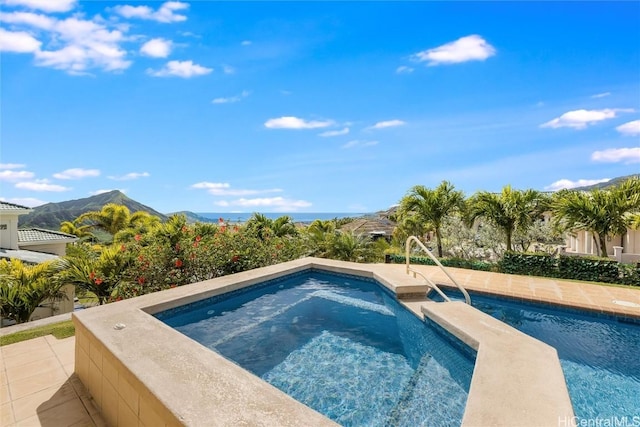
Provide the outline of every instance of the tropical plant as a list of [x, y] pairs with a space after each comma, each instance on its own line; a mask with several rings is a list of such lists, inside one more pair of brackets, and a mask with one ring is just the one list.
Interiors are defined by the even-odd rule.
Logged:
[[135, 229], [117, 237], [121, 242], [128, 236], [137, 233], [136, 229], [143, 231], [147, 231], [159, 224], [160, 219], [146, 212], [141, 211], [137, 212], [132, 215], [126, 206], [112, 203], [103, 206], [100, 211], [92, 211], [86, 212], [78, 217], [74, 222], [75, 225], [101, 230], [109, 234], [115, 238], [118, 234], [128, 229]]
[[273, 220], [260, 213], [254, 213], [245, 225], [247, 231], [254, 234], [263, 240], [270, 237], [275, 236], [280, 237], [297, 235], [297, 230], [292, 218], [285, 215]]
[[629, 227], [633, 225], [635, 216], [640, 213], [640, 179], [634, 178], [623, 182], [620, 186], [604, 189], [595, 189], [589, 192], [570, 190], [562, 190], [554, 195], [552, 206], [554, 223], [560, 230], [575, 232], [581, 230], [591, 232], [600, 256], [606, 256], [607, 252], [606, 243], [607, 236], [616, 235], [623, 235]]
[[60, 264], [54, 260], [34, 265], [28, 265], [19, 260], [12, 260], [8, 261], [3, 259], [0, 263], [0, 316], [21, 323], [27, 322], [37, 307], [46, 300], [58, 301], [67, 297], [62, 290], [63, 283], [57, 280], [56, 274], [60, 271]]
[[485, 219], [492, 223], [504, 232], [507, 250], [513, 250], [512, 238], [517, 229], [524, 233], [535, 221], [539, 219], [548, 206], [548, 198], [542, 193], [532, 189], [524, 190], [515, 190], [509, 185], [506, 185], [499, 194], [483, 191], [475, 194], [468, 203], [467, 218], [468, 222], [472, 223], [479, 218]]
[[104, 304], [111, 298], [124, 279], [126, 270], [131, 263], [131, 256], [123, 250], [125, 245], [113, 245], [98, 249], [82, 245], [71, 255], [66, 256], [60, 261], [63, 269], [60, 274], [61, 279], [66, 283], [72, 284], [85, 291], [93, 293], [98, 299], [99, 304]]
[[89, 225], [78, 226], [76, 223], [68, 221], [63, 221], [60, 226], [60, 231], [69, 234], [74, 235], [80, 239], [80, 241], [91, 241], [95, 240], [95, 235], [89, 231], [90, 227]]
[[432, 190], [421, 185], [418, 185], [411, 188], [407, 195], [402, 198], [399, 209], [399, 217], [401, 221], [407, 216], [413, 217], [418, 221], [424, 224], [425, 229], [432, 229], [435, 233], [437, 241], [438, 257], [443, 257], [442, 240], [442, 226], [445, 218], [457, 210], [463, 209], [464, 203], [464, 196], [462, 192], [454, 190], [454, 185], [444, 180], [437, 188]]

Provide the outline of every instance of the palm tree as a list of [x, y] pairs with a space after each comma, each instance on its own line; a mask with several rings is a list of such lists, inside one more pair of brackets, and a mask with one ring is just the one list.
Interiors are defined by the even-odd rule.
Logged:
[[515, 190], [509, 185], [506, 185], [499, 194], [483, 191], [476, 194], [471, 198], [468, 208], [467, 220], [470, 224], [478, 218], [484, 218], [491, 222], [505, 233], [507, 250], [513, 250], [512, 239], [514, 232], [518, 229], [523, 232], [532, 225], [535, 220], [539, 219], [548, 206], [548, 198], [542, 193], [533, 189], [523, 190]]
[[634, 218], [640, 214], [640, 179], [634, 178], [626, 181], [617, 187], [606, 189], [595, 189], [590, 192], [566, 190], [558, 192], [554, 197], [552, 206], [554, 222], [561, 230], [572, 231], [585, 230], [591, 232], [597, 245], [599, 254], [603, 256], [607, 256], [606, 240], [609, 235], [623, 235], [629, 227], [634, 225]]
[[90, 225], [77, 226], [76, 222], [63, 221], [60, 226], [60, 231], [69, 234], [74, 235], [82, 241], [88, 240], [92, 241], [96, 239], [95, 238], [94, 234], [89, 231]]
[[399, 210], [399, 216], [401, 219], [407, 216], [413, 217], [424, 224], [425, 229], [433, 229], [436, 235], [437, 241], [438, 256], [443, 257], [442, 242], [442, 230], [443, 220], [449, 215], [455, 211], [463, 208], [464, 204], [464, 196], [462, 192], [454, 190], [454, 186], [447, 181], [443, 181], [437, 188], [433, 190], [420, 185], [414, 186], [405, 197], [401, 200]]
[[100, 211], [92, 211], [86, 212], [78, 217], [74, 222], [81, 225], [84, 222], [89, 222], [89, 227], [99, 229], [113, 235], [129, 226], [131, 216], [130, 211], [126, 206], [112, 203], [104, 205]]
[[14, 320], [18, 323], [27, 322], [37, 307], [46, 300], [58, 301], [67, 297], [62, 289], [63, 283], [56, 279], [56, 275], [60, 270], [60, 264], [54, 260], [34, 265], [28, 265], [19, 260], [0, 260], [0, 316], [6, 318]]
[[98, 299], [100, 306], [108, 301], [123, 279], [124, 272], [132, 261], [129, 255], [122, 251], [120, 246], [115, 245], [103, 248], [99, 251], [95, 251], [87, 247], [83, 247], [74, 252], [74, 256], [67, 256], [62, 259], [62, 265], [64, 269], [60, 274], [61, 278], [67, 283], [72, 284], [83, 290], [93, 293]]

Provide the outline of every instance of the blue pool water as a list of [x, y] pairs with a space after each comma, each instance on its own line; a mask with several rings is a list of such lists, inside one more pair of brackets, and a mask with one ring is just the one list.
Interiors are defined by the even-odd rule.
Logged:
[[[598, 420], [627, 419], [630, 423], [635, 417], [636, 423], [640, 423], [640, 324], [607, 316], [595, 316], [582, 311], [558, 309], [543, 305], [525, 303], [471, 294], [471, 298], [473, 306], [527, 334], [556, 348], [559, 356], [576, 416], [587, 424]], [[461, 295], [456, 295], [454, 299], [462, 299]]]
[[470, 349], [436, 328], [426, 324], [402, 307], [388, 291], [376, 282], [349, 276], [329, 274], [311, 270], [240, 291], [170, 310], [156, 315], [160, 320], [238, 364], [303, 403], [345, 426], [439, 426], [460, 425], [466, 402], [474, 364], [474, 355]]

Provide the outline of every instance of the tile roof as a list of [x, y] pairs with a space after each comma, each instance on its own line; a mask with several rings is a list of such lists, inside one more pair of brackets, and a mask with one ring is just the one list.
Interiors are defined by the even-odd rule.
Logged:
[[56, 255], [26, 250], [20, 250], [0, 249], [0, 258], [13, 259], [19, 259], [22, 261], [30, 263], [41, 263], [47, 261], [54, 260], [60, 258]]
[[48, 230], [36, 228], [30, 228], [28, 229], [18, 229], [18, 243], [20, 244], [42, 242], [43, 243], [62, 240], [75, 241], [79, 239], [76, 236], [57, 231]]
[[0, 211], [16, 211], [27, 210], [31, 210], [31, 208], [24, 206], [7, 202], [4, 201], [0, 201]]

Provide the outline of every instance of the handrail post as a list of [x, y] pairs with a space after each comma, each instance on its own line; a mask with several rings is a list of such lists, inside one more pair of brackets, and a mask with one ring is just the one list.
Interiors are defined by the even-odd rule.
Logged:
[[[466, 303], [470, 305], [471, 303], [470, 297], [468, 293], [465, 288], [460, 285], [449, 273], [436, 257], [433, 255], [429, 249], [425, 247], [423, 243], [415, 236], [409, 236], [406, 241], [405, 247], [406, 259], [406, 271], [408, 275], [410, 271], [417, 272], [410, 268], [410, 251], [412, 242], [416, 242], [420, 248], [424, 251], [456, 286], [460, 290], [464, 296]], [[435, 284], [433, 284], [438, 293], [446, 299], [444, 300], [449, 300]], [[426, 279], [426, 277], [422, 274], [420, 275]], [[426, 280], [430, 283], [433, 283], [429, 280]]]

